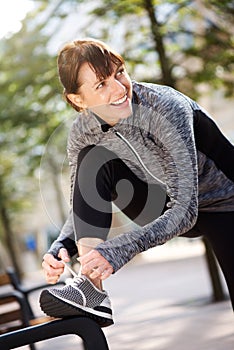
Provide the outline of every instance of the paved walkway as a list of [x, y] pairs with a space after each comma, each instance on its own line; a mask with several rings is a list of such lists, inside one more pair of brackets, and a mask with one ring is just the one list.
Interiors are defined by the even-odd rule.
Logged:
[[[204, 258], [199, 255], [194, 257], [168, 261], [153, 261], [149, 263], [147, 259], [138, 257], [134, 262], [129, 264], [105, 282], [105, 288], [109, 291], [113, 305], [115, 322], [113, 326], [103, 329], [111, 350], [234, 350], [234, 320], [230, 302], [228, 301], [214, 304], [209, 302], [211, 291], [209, 278], [207, 272]], [[38, 350], [82, 350], [81, 341], [75, 336], [70, 335], [38, 343], [37, 346]], [[40, 314], [37, 302], [37, 294], [33, 299], [34, 306]], [[38, 273], [38, 279], [42, 278], [42, 274]]]
[[234, 350], [234, 320], [230, 302], [214, 304], [208, 303], [211, 292], [203, 258], [194, 258], [180, 261], [150, 264], [131, 267], [117, 278], [123, 286], [112, 292], [116, 306], [116, 325], [106, 331], [111, 350], [210, 350]]

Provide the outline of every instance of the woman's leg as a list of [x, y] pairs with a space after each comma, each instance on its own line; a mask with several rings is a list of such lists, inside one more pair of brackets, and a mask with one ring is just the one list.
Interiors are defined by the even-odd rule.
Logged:
[[118, 208], [136, 223], [142, 226], [152, 221], [163, 212], [167, 198], [164, 190], [158, 185], [149, 185], [140, 179], [129, 169], [125, 163], [121, 160], [112, 152], [100, 146], [88, 146], [81, 151], [78, 158], [78, 164], [76, 177], [74, 185], [73, 206], [73, 216], [77, 240], [83, 237], [94, 237], [106, 240], [111, 225], [112, 217], [112, 202], [114, 202]]
[[[101, 146], [90, 146], [83, 149], [79, 154], [77, 172], [74, 185], [73, 206], [73, 218], [79, 255], [81, 256], [85, 253], [82, 244], [86, 243], [85, 252], [92, 249], [100, 242], [106, 240], [108, 234], [111, 226], [112, 216], [112, 201], [116, 204], [118, 208], [126, 214], [131, 219], [139, 225], [144, 225], [152, 221], [161, 214], [165, 205], [166, 197], [165, 192], [157, 185], [149, 185], [140, 179], [127, 167], [125, 163], [121, 160], [112, 152]], [[100, 281], [95, 280], [94, 283], [100, 288]]]
[[214, 213], [210, 213], [200, 212], [196, 226], [199, 230], [209, 241], [211, 245], [219, 263], [224, 275], [228, 288], [233, 308], [234, 310], [234, 253], [233, 249], [234, 245], [234, 212]]

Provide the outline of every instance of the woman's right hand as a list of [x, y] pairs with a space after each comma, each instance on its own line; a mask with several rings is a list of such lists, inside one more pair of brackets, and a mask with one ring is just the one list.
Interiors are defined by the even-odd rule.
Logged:
[[46, 280], [48, 284], [53, 284], [57, 283], [60, 277], [64, 270], [64, 263], [61, 261], [68, 262], [70, 261], [69, 255], [66, 249], [65, 248], [61, 248], [59, 252], [58, 256], [62, 261], [57, 260], [52, 254], [48, 253], [45, 254], [43, 258], [42, 267], [44, 271]]

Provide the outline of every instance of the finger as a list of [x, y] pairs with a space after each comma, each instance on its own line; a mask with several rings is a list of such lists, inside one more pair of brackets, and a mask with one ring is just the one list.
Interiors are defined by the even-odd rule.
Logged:
[[50, 283], [56, 283], [60, 277], [64, 270], [63, 268], [58, 269], [54, 269], [54, 268], [50, 266], [46, 266], [44, 269], [44, 274], [47, 282]]
[[50, 284], [54, 284], [58, 282], [60, 277], [60, 275], [58, 276], [59, 275], [53, 276], [47, 274], [45, 275], [47, 283]]
[[47, 277], [45, 278], [58, 278], [58, 276], [59, 276], [63, 273], [64, 269], [64, 266], [63, 268], [55, 269], [54, 268], [50, 266], [45, 266], [47, 267], [43, 267], [45, 276]]
[[54, 268], [60, 268], [64, 265], [51, 254], [46, 253], [43, 258], [43, 262], [48, 265]]
[[52, 272], [57, 271], [56, 275], [57, 274], [62, 273], [64, 269], [64, 264], [62, 262], [54, 263], [53, 261], [49, 263], [47, 261], [43, 261], [42, 264], [43, 269], [45, 269], [48, 273], [53, 274], [55, 274]]
[[57, 276], [62, 274], [64, 270], [64, 264], [61, 262], [56, 261], [56, 259], [48, 259], [48, 257], [46, 257], [46, 258], [42, 263], [42, 267], [44, 270], [46, 275], [53, 276]]
[[58, 257], [65, 262], [69, 262], [70, 260], [69, 254], [68, 253], [66, 249], [65, 248], [61, 248], [59, 252]]
[[111, 267], [107, 269], [103, 271], [103, 272], [100, 277], [102, 281], [103, 280], [104, 280], [111, 276], [113, 272], [113, 268]]
[[42, 263], [43, 270], [45, 277], [45, 278], [48, 283], [55, 283], [58, 279], [61, 274], [61, 271], [59, 269], [55, 269], [53, 268], [45, 262]]
[[82, 266], [82, 272], [84, 273], [88, 273], [95, 269], [96, 269], [103, 265], [103, 261], [98, 258], [94, 259], [83, 265]]
[[84, 265], [90, 261], [96, 258], [101, 257], [102, 257], [100, 253], [99, 252], [95, 250], [91, 250], [91, 251], [76, 259], [82, 264], [80, 265]]
[[81, 265], [89, 270], [94, 269], [92, 268], [98, 267], [102, 265], [109, 264], [107, 260], [100, 254], [97, 252], [90, 254], [89, 253], [81, 257], [80, 261]]
[[111, 267], [106, 267], [108, 268], [99, 267], [101, 268], [94, 269], [92, 273], [88, 276], [93, 279], [95, 278], [99, 278], [103, 280], [104, 280], [112, 275], [113, 271], [113, 268]]
[[93, 279], [96, 278], [101, 278], [102, 275], [105, 270], [105, 266], [101, 266], [97, 268], [94, 268], [90, 274], [89, 273], [89, 277]]

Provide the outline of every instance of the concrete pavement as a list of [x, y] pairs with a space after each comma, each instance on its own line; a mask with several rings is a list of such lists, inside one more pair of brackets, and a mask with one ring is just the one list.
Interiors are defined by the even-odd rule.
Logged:
[[234, 350], [234, 320], [230, 302], [224, 302], [216, 304], [209, 303], [211, 291], [204, 261], [200, 256], [196, 258], [159, 263], [143, 264], [132, 266], [123, 271], [122, 276], [117, 276], [122, 286], [116, 286], [112, 292], [113, 300], [116, 305], [116, 324], [105, 331], [111, 350], [211, 350]]

